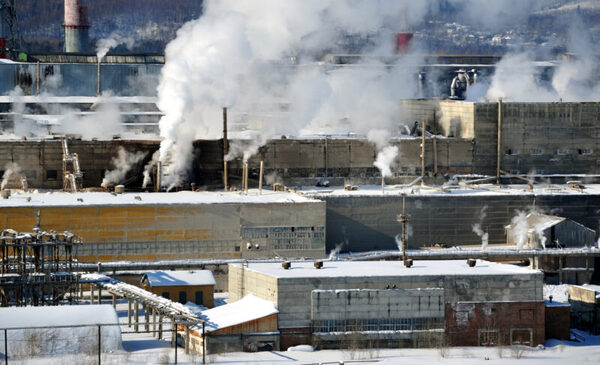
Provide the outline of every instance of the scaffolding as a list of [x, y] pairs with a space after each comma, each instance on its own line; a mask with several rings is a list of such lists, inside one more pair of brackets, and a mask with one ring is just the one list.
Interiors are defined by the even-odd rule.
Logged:
[[0, 306], [55, 305], [65, 302], [72, 303], [77, 302], [79, 276], [73, 272], [75, 260], [75, 248], [81, 242], [80, 238], [68, 232], [41, 231], [35, 228], [33, 232], [18, 232], [8, 229], [0, 232]]
[[70, 153], [68, 147], [67, 138], [62, 139], [63, 161], [63, 190], [70, 192], [75, 193], [82, 188], [82, 174], [77, 153]]

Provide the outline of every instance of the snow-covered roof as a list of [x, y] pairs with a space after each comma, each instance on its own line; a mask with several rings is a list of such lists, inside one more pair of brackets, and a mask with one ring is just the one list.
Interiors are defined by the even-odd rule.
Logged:
[[[322, 269], [316, 269], [312, 262], [292, 262], [289, 269], [283, 269], [281, 263], [260, 263], [250, 262], [243, 265], [246, 269], [279, 278], [311, 278], [334, 277], [370, 277], [423, 276], [498, 275], [512, 275], [542, 273], [538, 270], [534, 270], [507, 264], [501, 264], [477, 259], [476, 267], [469, 267], [465, 260], [421, 261], [414, 261], [412, 268], [406, 268], [402, 261], [324, 261]], [[241, 268], [241, 264], [231, 264]]]
[[138, 206], [159, 204], [164, 205], [186, 205], [236, 203], [242, 204], [247, 203], [255, 204], [260, 203], [301, 203], [316, 202], [316, 200], [301, 196], [297, 194], [286, 192], [277, 192], [263, 189], [262, 195], [258, 195], [258, 190], [252, 190], [246, 195], [235, 192], [198, 192], [184, 191], [169, 193], [133, 193], [113, 194], [105, 192], [91, 192], [69, 193], [57, 191], [42, 193], [33, 192], [29, 193], [16, 192], [7, 199], [0, 199], [0, 208], [11, 207], [36, 207], [59, 206], [108, 206], [112, 205], [123, 206], [140, 205]]
[[205, 328], [205, 332], [211, 332], [270, 316], [279, 312], [275, 303], [262, 299], [251, 294], [235, 302], [210, 309], [202, 312], [200, 317], [206, 321]]
[[562, 222], [567, 219], [563, 217], [553, 216], [533, 212], [526, 215], [528, 226], [530, 227], [530, 231], [533, 230], [544, 230], [557, 224]]
[[82, 305], [48, 306], [26, 307], [6, 307], [0, 308], [0, 327], [5, 328], [23, 328], [45, 326], [60, 326], [83, 325], [110, 324], [117, 324], [118, 320], [116, 312], [112, 305]]
[[144, 278], [148, 278], [149, 285], [154, 286], [187, 286], [216, 285], [214, 277], [210, 270], [195, 270], [193, 271], [154, 271], [145, 273]]
[[401, 184], [397, 185], [386, 185], [382, 195], [381, 185], [359, 185], [357, 190], [352, 191], [344, 190], [344, 186], [335, 186], [322, 188], [311, 186], [302, 187], [301, 192], [306, 195], [313, 196], [318, 198], [333, 197], [381, 197], [400, 196], [405, 194], [409, 197], [422, 196], [443, 196], [447, 197], [458, 196], [544, 196], [567, 195], [577, 195], [600, 194], [600, 184], [586, 184], [583, 192], [572, 188], [567, 185], [555, 185], [550, 186], [542, 184], [537, 184], [533, 185], [533, 190], [529, 189], [528, 185], [523, 185], [515, 184], [503, 186], [499, 186], [491, 184], [478, 184], [477, 187], [469, 187], [457, 185], [445, 186], [421, 186], [417, 184], [410, 186]]

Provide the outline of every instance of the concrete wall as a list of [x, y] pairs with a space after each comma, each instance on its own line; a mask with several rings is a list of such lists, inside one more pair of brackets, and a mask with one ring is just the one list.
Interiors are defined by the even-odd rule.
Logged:
[[440, 318], [444, 317], [444, 300], [443, 289], [435, 288], [425, 289], [387, 289], [383, 290], [361, 289], [335, 290], [312, 290], [311, 295], [311, 321], [340, 320], [358, 320], [379, 319]]
[[[258, 204], [246, 203], [182, 205], [151, 204], [140, 206], [87, 206], [4, 208], [0, 211], [0, 227], [14, 229], [18, 231], [30, 231], [36, 224], [38, 212], [41, 229], [61, 231], [68, 230], [81, 237], [84, 243], [77, 249], [79, 260], [86, 261], [149, 260], [203, 258], [238, 258], [283, 256], [292, 257], [323, 257], [325, 253], [325, 203], [318, 201], [306, 203], [272, 203]], [[289, 244], [284, 247], [271, 245], [272, 240], [265, 240], [260, 248], [247, 249], [242, 231], [259, 227], [275, 227], [289, 232], [286, 237]], [[305, 231], [313, 228], [323, 235], [307, 235]]]
[[[44, 140], [0, 141], [0, 173], [4, 171], [6, 164], [13, 162], [18, 164], [23, 172], [27, 177], [29, 188], [62, 189], [63, 185], [62, 163], [62, 148], [60, 139], [55, 140]], [[106, 170], [113, 170], [112, 158], [117, 156], [120, 146], [131, 152], [146, 151], [146, 158], [127, 176], [133, 176], [137, 170], [137, 186], [141, 186], [142, 177], [141, 172], [146, 162], [150, 160], [152, 155], [159, 147], [159, 141], [134, 141], [128, 140], [88, 141], [72, 139], [68, 143], [70, 152], [78, 154], [81, 168], [83, 172], [83, 187], [99, 186]]]
[[[506, 171], [522, 174], [534, 173], [543, 174], [598, 174], [600, 170], [597, 160], [600, 156], [598, 141], [600, 116], [600, 103], [528, 103], [504, 102], [502, 108], [501, 159], [501, 168]], [[406, 100], [401, 103], [404, 113], [404, 120], [427, 120], [428, 124], [434, 124], [434, 130], [445, 135], [474, 140], [473, 159], [473, 172], [480, 174], [495, 174], [497, 154], [498, 109], [497, 102], [487, 103], [460, 102], [443, 100], [433, 104], [431, 100]]]
[[[600, 219], [600, 196], [592, 194], [574, 195], [535, 195], [528, 192], [521, 195], [492, 195], [488, 196], [476, 195], [450, 194], [433, 196], [407, 195], [406, 200], [406, 213], [410, 216], [408, 246], [414, 248], [440, 243], [455, 245], [481, 245], [481, 239], [472, 230], [473, 224], [480, 223], [484, 231], [489, 232], [489, 243], [506, 243], [505, 226], [510, 223], [517, 210], [527, 211], [534, 206], [541, 211], [554, 212], [558, 215], [571, 219], [588, 227], [596, 228]], [[396, 220], [396, 216], [402, 212], [402, 197], [389, 195], [377, 197], [372, 195], [358, 196], [336, 196], [320, 195], [319, 198], [327, 202], [327, 249], [332, 250], [340, 244], [343, 251], [393, 250], [398, 248], [394, 237], [401, 232], [401, 225]], [[486, 217], [481, 220], [481, 211], [486, 206]]]

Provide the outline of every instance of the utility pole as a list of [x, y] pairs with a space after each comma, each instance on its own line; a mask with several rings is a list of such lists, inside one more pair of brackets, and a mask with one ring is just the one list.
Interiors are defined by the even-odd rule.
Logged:
[[407, 238], [406, 231], [407, 233], [406, 225], [408, 221], [408, 215], [406, 214], [405, 207], [405, 201], [406, 195], [402, 193], [402, 213], [397, 216], [397, 221], [402, 224], [402, 231], [401, 235], [402, 245], [402, 259], [406, 266], [407, 258], [406, 252], [407, 248]]

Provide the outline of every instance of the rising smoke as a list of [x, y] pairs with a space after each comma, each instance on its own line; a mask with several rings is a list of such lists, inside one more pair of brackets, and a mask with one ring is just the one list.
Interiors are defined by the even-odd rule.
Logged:
[[523, 249], [527, 240], [528, 233], [529, 229], [529, 225], [527, 219], [527, 215], [525, 211], [521, 211], [517, 210], [515, 216], [511, 219], [511, 223], [513, 235], [513, 239], [516, 244], [518, 250]]
[[0, 185], [0, 190], [4, 189], [10, 185], [21, 186], [21, 182], [22, 174], [21, 168], [18, 163], [12, 162], [7, 162], [4, 167], [4, 172], [2, 177], [2, 181]]
[[132, 48], [135, 42], [135, 38], [132, 36], [128, 36], [119, 31], [113, 31], [108, 37], [98, 40], [96, 45], [96, 49], [97, 59], [100, 63], [112, 47], [114, 48], [122, 44], [126, 45], [128, 48]]
[[472, 228], [473, 232], [479, 236], [481, 238], [482, 244], [481, 246], [482, 250], [486, 250], [489, 242], [489, 236], [488, 232], [484, 232], [482, 228], [482, 224], [487, 215], [487, 205], [484, 205], [480, 211], [479, 214], [479, 222], [473, 225]]
[[[406, 18], [417, 24], [428, 10], [430, 2], [348, 0], [342, 1], [324, 0], [286, 1], [266, 0], [250, 2], [226, 1], [206, 1], [204, 14], [200, 19], [187, 23], [178, 31], [177, 36], [167, 47], [165, 64], [158, 89], [159, 107], [165, 114], [160, 123], [162, 142], [160, 156], [172, 180], [166, 184], [176, 183], [186, 176], [191, 154], [191, 142], [198, 138], [221, 138], [221, 107], [252, 112], [266, 102], [284, 101], [291, 104], [287, 115], [263, 127], [264, 142], [270, 136], [284, 134], [309, 134], [326, 130], [345, 133], [353, 132], [366, 134], [371, 128], [388, 129], [398, 122], [399, 98], [415, 96], [417, 86], [411, 70], [418, 64], [419, 56], [401, 57], [388, 66], [367, 56], [383, 57], [393, 55], [393, 34], [398, 31], [400, 15], [406, 13]], [[330, 69], [318, 63], [325, 53], [335, 53], [338, 48], [337, 41], [346, 34], [373, 38], [373, 46], [367, 50], [361, 67]]]
[[106, 187], [110, 184], [117, 184], [122, 182], [125, 178], [128, 172], [137, 164], [143, 160], [147, 153], [139, 151], [134, 153], [126, 151], [123, 147], [120, 147], [118, 151], [118, 155], [112, 159], [112, 163], [114, 167], [114, 169], [106, 172], [101, 185], [102, 187]]

